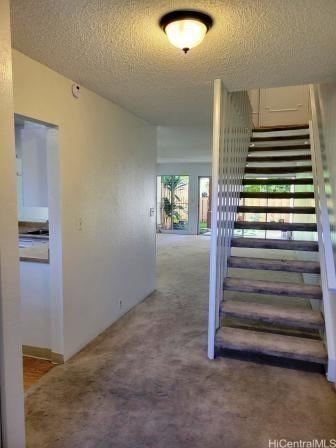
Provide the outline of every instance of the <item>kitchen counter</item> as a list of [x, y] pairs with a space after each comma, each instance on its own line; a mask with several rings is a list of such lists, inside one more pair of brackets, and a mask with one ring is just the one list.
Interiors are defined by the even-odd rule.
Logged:
[[20, 261], [29, 262], [45, 263], [49, 263], [49, 240], [45, 238], [43, 240], [41, 239], [20, 238], [20, 247], [19, 251], [20, 255]]

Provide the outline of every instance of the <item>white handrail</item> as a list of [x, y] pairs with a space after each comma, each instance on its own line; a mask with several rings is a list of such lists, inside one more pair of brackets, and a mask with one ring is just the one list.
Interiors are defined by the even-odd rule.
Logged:
[[334, 318], [336, 311], [336, 279], [335, 264], [328, 211], [322, 156], [319, 127], [319, 114], [318, 99], [314, 85], [310, 85], [310, 95], [312, 118], [309, 124], [311, 152], [312, 156], [312, 170], [313, 174], [316, 217], [318, 241], [321, 278], [321, 284], [323, 299], [323, 311], [325, 322], [325, 332], [328, 355], [328, 365], [327, 376], [330, 381], [336, 382], [336, 328]]
[[224, 87], [221, 80], [216, 79], [214, 83], [213, 136], [212, 173], [212, 195], [211, 228], [210, 271], [209, 288], [209, 313], [208, 336], [208, 358], [213, 359], [215, 355], [215, 336], [219, 323], [219, 307], [223, 292], [223, 282], [227, 274], [227, 264], [234, 228], [234, 222], [240, 194], [250, 139], [252, 124], [252, 111], [247, 92], [228, 92]]

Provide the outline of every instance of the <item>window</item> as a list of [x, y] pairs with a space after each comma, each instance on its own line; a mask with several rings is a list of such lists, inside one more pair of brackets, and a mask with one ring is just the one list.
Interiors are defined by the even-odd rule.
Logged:
[[188, 210], [189, 184], [189, 176], [173, 175], [163, 175], [157, 177], [157, 211], [157, 228], [164, 231], [183, 231], [188, 230], [189, 208]]
[[211, 177], [199, 177], [199, 204], [198, 217], [199, 215], [198, 233], [201, 234], [210, 235], [211, 229]]

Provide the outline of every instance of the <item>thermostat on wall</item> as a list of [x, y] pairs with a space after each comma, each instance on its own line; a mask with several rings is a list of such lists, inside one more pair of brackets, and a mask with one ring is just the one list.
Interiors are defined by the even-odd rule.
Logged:
[[77, 100], [80, 96], [80, 86], [78, 84], [74, 83], [73, 85], [72, 83], [72, 93], [73, 95]]

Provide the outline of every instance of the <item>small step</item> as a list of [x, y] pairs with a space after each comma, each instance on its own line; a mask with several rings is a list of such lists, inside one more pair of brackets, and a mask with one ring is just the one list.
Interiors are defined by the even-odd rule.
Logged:
[[283, 151], [289, 151], [306, 150], [310, 150], [310, 144], [306, 143], [307, 144], [287, 145], [272, 145], [264, 146], [260, 147], [252, 145], [249, 148], [249, 153], [254, 152], [258, 152]]
[[254, 293], [257, 294], [267, 294], [290, 297], [299, 297], [305, 299], [315, 299], [322, 300], [322, 293], [320, 285], [309, 285], [302, 283], [276, 282], [272, 281], [253, 280], [242, 278], [227, 277], [224, 281], [224, 290], [233, 291]]
[[288, 162], [305, 161], [309, 161], [311, 160], [311, 156], [312, 155], [308, 154], [307, 155], [283, 156], [258, 156], [256, 157], [252, 156], [248, 156], [247, 159], [247, 163], [256, 163], [261, 162], [259, 163], [270, 162]]
[[313, 185], [313, 179], [311, 178], [266, 178], [268, 179], [263, 178], [259, 179], [255, 178], [244, 178], [243, 181], [243, 185]]
[[264, 270], [279, 271], [288, 272], [305, 273], [320, 274], [320, 267], [319, 262], [315, 261], [287, 260], [289, 259], [273, 259], [261, 258], [247, 257], [231, 256], [228, 260], [228, 267], [231, 268], [253, 269], [260, 270]]
[[289, 214], [315, 214], [315, 207], [290, 207], [270, 206], [237, 206], [237, 212], [244, 213], [280, 213], [284, 214], [288, 213]]
[[327, 361], [327, 354], [322, 341], [310, 339], [255, 331], [226, 327], [222, 327], [217, 331], [215, 345], [217, 350], [230, 350], [255, 354], [260, 354], [303, 361], [325, 365]]
[[306, 231], [317, 232], [317, 225], [314, 223], [291, 223], [269, 222], [247, 221], [235, 221], [234, 226], [235, 229], [241, 229], [264, 230], [277, 230], [285, 232], [288, 231]]
[[297, 125], [285, 125], [275, 126], [257, 127], [253, 128], [253, 132], [272, 132], [283, 131], [300, 130], [304, 130], [309, 129], [309, 125], [307, 124], [299, 124]]
[[293, 173], [295, 174], [300, 173], [311, 172], [312, 171], [312, 167], [311, 165], [308, 165], [304, 166], [278, 166], [258, 167], [260, 166], [254, 167], [248, 167], [250, 166], [245, 167], [245, 173], [248, 174], [286, 174]]
[[259, 303], [235, 301], [224, 301], [221, 307], [221, 314], [225, 316], [242, 320], [248, 320], [265, 323], [273, 325], [282, 325], [290, 327], [296, 327], [302, 329], [311, 329], [322, 330], [324, 327], [324, 320], [321, 312], [305, 308], [282, 307]]
[[257, 198], [278, 199], [287, 199], [291, 198], [298, 199], [314, 199], [314, 192], [246, 192], [244, 191], [240, 193], [240, 197], [243, 198]]
[[301, 135], [294, 135], [274, 136], [270, 136], [256, 137], [252, 136], [251, 138], [251, 142], [256, 142], [273, 141], [277, 141], [296, 140], [309, 140], [310, 136], [309, 133], [305, 133]]
[[293, 250], [301, 251], [318, 252], [318, 243], [314, 241], [283, 240], [281, 239], [270, 239], [248, 238], [232, 238], [231, 243], [231, 247], [255, 248], [268, 249]]

